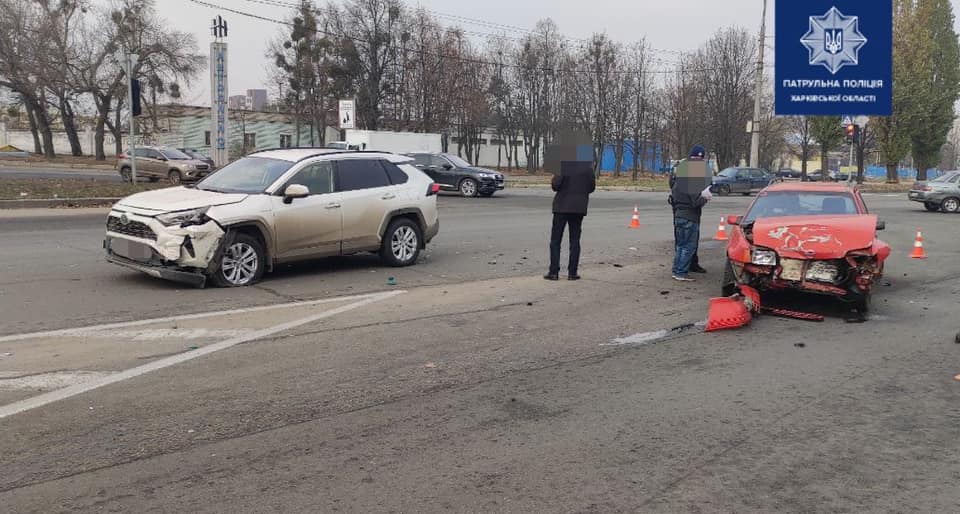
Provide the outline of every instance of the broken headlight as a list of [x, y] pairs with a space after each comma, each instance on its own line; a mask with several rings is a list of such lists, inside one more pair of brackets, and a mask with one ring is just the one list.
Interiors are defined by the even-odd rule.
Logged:
[[752, 255], [751, 263], [755, 265], [774, 266], [777, 264], [777, 255], [775, 251], [762, 249], [754, 249]]
[[156, 216], [156, 219], [166, 226], [172, 226], [177, 225], [184, 227], [204, 224], [211, 220], [205, 215], [209, 207], [194, 209], [183, 211], [177, 211]]

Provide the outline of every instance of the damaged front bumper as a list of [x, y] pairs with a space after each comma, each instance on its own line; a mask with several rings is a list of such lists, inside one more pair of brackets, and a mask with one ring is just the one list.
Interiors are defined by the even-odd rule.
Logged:
[[845, 259], [829, 260], [802, 260], [780, 259], [776, 266], [769, 266], [746, 263], [733, 263], [733, 271], [738, 285], [745, 285], [766, 290], [791, 290], [837, 297], [844, 299], [858, 299], [870, 294], [874, 284], [880, 273], [875, 263], [867, 258], [852, 255]]
[[184, 227], [176, 225], [165, 226], [152, 216], [128, 211], [114, 210], [109, 214], [106, 234], [103, 246], [109, 262], [140, 271], [152, 276], [202, 287], [215, 261], [215, 257], [225, 232], [217, 223], [212, 220], [202, 224]]

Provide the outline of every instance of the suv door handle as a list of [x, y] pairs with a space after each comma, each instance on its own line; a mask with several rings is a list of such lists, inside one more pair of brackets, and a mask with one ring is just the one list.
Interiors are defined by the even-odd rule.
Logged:
[[388, 193], [381, 197], [384, 200], [390, 200], [395, 198], [396, 196], [396, 195], [392, 193]]
[[337, 209], [341, 207], [341, 204], [337, 203], [331, 203], [325, 206], [326, 209]]

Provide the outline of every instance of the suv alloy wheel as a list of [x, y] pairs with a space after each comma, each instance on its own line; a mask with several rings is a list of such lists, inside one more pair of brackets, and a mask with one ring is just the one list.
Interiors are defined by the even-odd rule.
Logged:
[[217, 270], [212, 277], [217, 285], [223, 287], [239, 287], [251, 285], [259, 281], [264, 274], [265, 266], [265, 251], [257, 239], [246, 234], [241, 233], [223, 250]]
[[477, 182], [474, 179], [468, 178], [460, 182], [459, 188], [461, 195], [465, 197], [477, 197], [479, 187]]
[[406, 218], [401, 218], [392, 222], [384, 234], [382, 243], [381, 258], [389, 265], [395, 267], [402, 267], [414, 264], [419, 256], [420, 248], [420, 228], [412, 221]]

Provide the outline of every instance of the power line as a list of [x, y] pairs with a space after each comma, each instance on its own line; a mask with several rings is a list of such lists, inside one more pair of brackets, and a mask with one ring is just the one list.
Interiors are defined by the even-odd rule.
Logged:
[[[487, 66], [500, 66], [525, 70], [534, 70], [552, 74], [594, 74], [596, 71], [567, 68], [533, 67], [512, 63], [488, 61], [481, 59], [469, 58], [447, 55], [420, 49], [407, 49], [407, 51], [417, 54], [471, 64]], [[223, 6], [202, 0], [187, 0], [195, 4], [213, 9], [217, 9], [250, 18], [291, 27], [295, 25], [291, 22]], [[671, 70], [642, 70], [639, 74], [648, 75], [720, 71], [723, 68], [682, 68]], [[347, 39], [357, 43], [370, 44], [370, 40], [317, 28], [312, 32], [326, 36]], [[286, 3], [275, 0], [246, 0], [251, 2], [277, 6]], [[613, 70], [608, 73], [619, 75], [637, 75], [635, 71]]]

